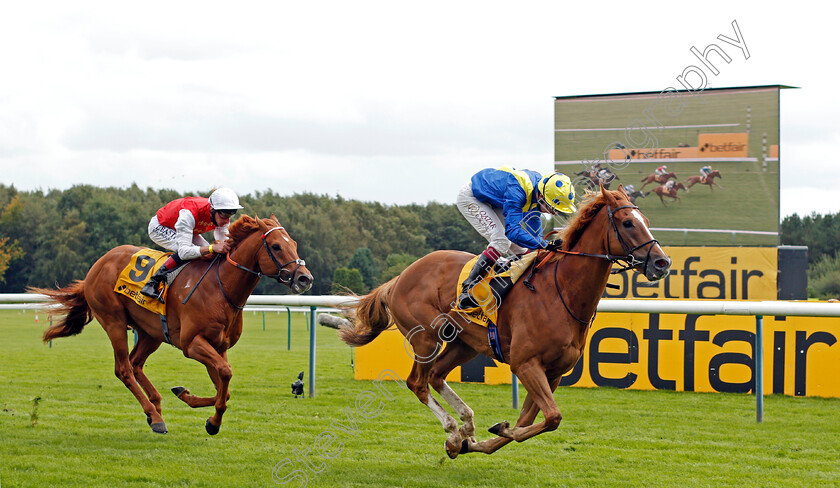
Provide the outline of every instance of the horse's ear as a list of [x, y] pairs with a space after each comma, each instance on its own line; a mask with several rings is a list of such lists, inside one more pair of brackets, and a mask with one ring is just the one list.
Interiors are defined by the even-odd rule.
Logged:
[[601, 192], [604, 197], [609, 205], [613, 206], [617, 206], [615, 197], [612, 192], [604, 188], [603, 183], [599, 179], [599, 184]]
[[259, 216], [255, 213], [254, 219], [262, 231], [264, 231], [268, 230], [268, 227]]
[[627, 192], [623, 184], [619, 184], [617, 190], [624, 194], [626, 196], [628, 196]]
[[274, 213], [272, 213], [270, 217], [273, 220], [279, 225], [279, 221]]

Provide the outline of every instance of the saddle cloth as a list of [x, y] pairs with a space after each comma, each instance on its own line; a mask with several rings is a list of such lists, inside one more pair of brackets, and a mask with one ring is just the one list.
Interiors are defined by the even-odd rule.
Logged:
[[[472, 288], [471, 293], [480, 307], [464, 309], [459, 309], [456, 303], [452, 310], [460, 315], [467, 317], [474, 323], [487, 327], [491, 323], [496, 325], [501, 300], [532, 264], [538, 253], [530, 252], [522, 257], [498, 262], [477, 285]], [[456, 296], [460, 295], [463, 281], [467, 278], [478, 256], [466, 263], [459, 276], [456, 292]]]
[[[142, 307], [160, 315], [165, 315], [165, 304], [154, 298], [148, 297], [139, 292], [172, 253], [147, 248], [139, 251], [132, 255], [127, 266], [121, 272], [115, 285], [114, 291], [128, 297]], [[169, 273], [163, 290], [162, 297], [165, 301], [170, 282], [182, 267]]]

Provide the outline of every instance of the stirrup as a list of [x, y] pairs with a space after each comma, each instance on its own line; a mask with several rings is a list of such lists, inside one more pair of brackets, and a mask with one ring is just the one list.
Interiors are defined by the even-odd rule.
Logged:
[[472, 283], [469, 287], [465, 287], [460, 294], [457, 299], [458, 308], [462, 310], [467, 309], [479, 307], [479, 305], [473, 296], [470, 292], [477, 284], [477, 283]]
[[156, 299], [162, 303], [163, 303], [162, 292], [157, 289], [160, 284], [160, 282], [154, 284], [158, 286], [149, 286], [154, 283], [150, 281], [140, 290], [141, 294], [150, 298]]

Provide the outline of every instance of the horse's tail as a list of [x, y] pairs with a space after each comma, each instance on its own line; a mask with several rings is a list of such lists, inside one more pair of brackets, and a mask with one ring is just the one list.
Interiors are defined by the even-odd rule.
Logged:
[[361, 298], [356, 306], [350, 325], [342, 325], [338, 333], [340, 339], [351, 346], [361, 346], [369, 343], [392, 324], [392, 317], [388, 307], [388, 303], [391, 289], [396, 282], [397, 277], [374, 289], [367, 295]]
[[49, 310], [49, 315], [65, 315], [58, 323], [45, 330], [42, 340], [46, 343], [55, 338], [75, 335], [80, 333], [83, 329], [93, 318], [92, 314], [84, 294], [84, 281], [79, 280], [66, 287], [59, 289], [27, 288], [27, 292], [44, 294], [49, 297], [48, 304], [53, 305]]

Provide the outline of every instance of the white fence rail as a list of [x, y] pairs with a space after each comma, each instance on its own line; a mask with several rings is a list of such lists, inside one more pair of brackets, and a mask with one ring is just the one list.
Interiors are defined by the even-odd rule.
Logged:
[[[598, 312], [677, 314], [756, 316], [756, 365], [755, 369], [756, 415], [758, 423], [763, 420], [763, 386], [764, 382], [763, 365], [763, 316], [840, 317], [840, 303], [823, 303], [784, 301], [657, 300], [610, 300], [601, 300], [598, 306]], [[319, 309], [323, 311], [334, 311], [337, 307], [353, 305], [358, 298], [338, 296], [253, 295], [247, 301], [248, 310], [280, 310], [269, 306], [297, 307], [309, 307], [310, 315], [310, 346], [309, 397], [315, 396], [315, 311]], [[40, 308], [38, 303], [46, 301], [47, 296], [34, 294], [0, 294], [0, 303], [5, 303], [0, 308]], [[297, 308], [296, 311], [306, 311], [306, 308]], [[514, 404], [518, 404], [518, 399], [514, 398]]]

